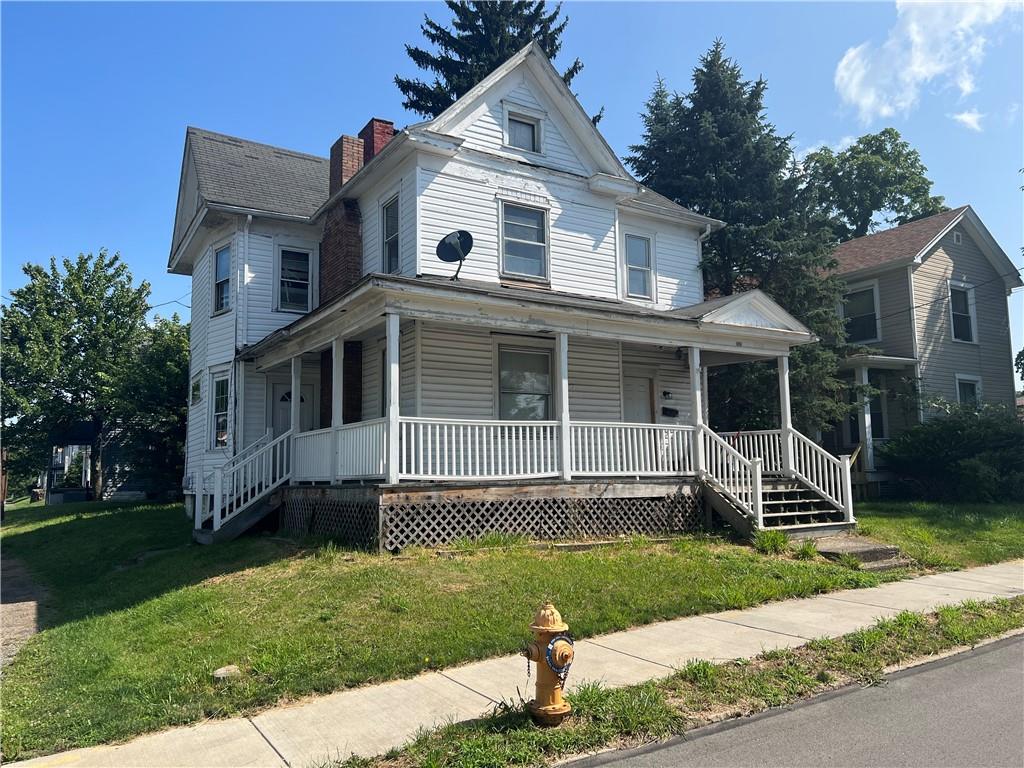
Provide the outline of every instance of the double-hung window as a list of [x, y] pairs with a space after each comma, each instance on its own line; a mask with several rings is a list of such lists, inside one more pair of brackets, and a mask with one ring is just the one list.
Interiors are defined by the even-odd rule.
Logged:
[[278, 308], [282, 311], [308, 312], [310, 308], [311, 288], [311, 251], [292, 248], [280, 248], [280, 271]]
[[548, 273], [548, 258], [546, 214], [545, 210], [526, 207], [505, 202], [502, 206], [503, 216], [503, 259], [502, 270], [505, 274], [545, 279]]
[[399, 238], [399, 197], [395, 196], [382, 206], [382, 235], [383, 271], [388, 274], [400, 272]]
[[868, 286], [854, 289], [845, 295], [843, 303], [843, 315], [845, 322], [848, 341], [852, 343], [864, 343], [880, 341], [877, 287], [873, 284]]
[[977, 406], [980, 400], [980, 378], [973, 376], [958, 374], [955, 376], [958, 403], [962, 405]]
[[213, 435], [213, 448], [227, 448], [228, 437], [229, 395], [229, 378], [225, 375], [213, 379], [212, 419]]
[[629, 297], [653, 300], [653, 275], [650, 238], [629, 234], [625, 234], [625, 253], [627, 277], [626, 284], [626, 292]]
[[507, 125], [509, 146], [533, 152], [539, 152], [538, 127], [537, 121], [517, 115], [509, 115]]
[[231, 260], [230, 246], [225, 246], [216, 250], [214, 256], [214, 313], [230, 310]]
[[952, 336], [955, 341], [972, 342], [976, 341], [975, 326], [975, 313], [974, 288], [964, 283], [950, 283], [949, 287]]
[[499, 367], [499, 419], [504, 420], [547, 420], [551, 418], [552, 379], [551, 372], [551, 351], [544, 349], [532, 349], [517, 347], [498, 347]]

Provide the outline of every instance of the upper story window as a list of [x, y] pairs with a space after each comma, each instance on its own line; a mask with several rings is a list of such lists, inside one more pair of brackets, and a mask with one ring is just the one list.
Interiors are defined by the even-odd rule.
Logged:
[[547, 420], [551, 418], [552, 379], [551, 374], [551, 352], [546, 349], [529, 349], [510, 347], [499, 347], [498, 415], [501, 420]]
[[953, 241], [954, 245], [962, 245], [962, 233], [958, 231], [954, 230], [953, 235]]
[[227, 375], [214, 377], [213, 382], [212, 418], [213, 448], [223, 448], [227, 446], [228, 437], [229, 389], [229, 381]]
[[842, 312], [846, 327], [848, 341], [852, 343], [864, 343], [875, 342], [881, 340], [879, 312], [878, 287], [876, 282], [867, 285], [855, 286], [844, 296]]
[[976, 342], [976, 325], [974, 287], [964, 283], [957, 283], [951, 282], [949, 288], [952, 336], [955, 341]]
[[399, 198], [397, 195], [382, 206], [382, 241], [383, 271], [388, 274], [400, 272], [399, 236]]
[[308, 249], [280, 248], [279, 255], [280, 272], [279, 278], [278, 309], [282, 311], [307, 312], [311, 310], [312, 260], [312, 252]]
[[216, 250], [214, 256], [214, 313], [230, 310], [231, 260], [230, 246], [225, 246]]
[[964, 405], [977, 406], [980, 401], [980, 391], [981, 381], [979, 377], [960, 374], [955, 375], [958, 404]]
[[503, 202], [502, 207], [503, 246], [502, 251], [502, 273], [510, 275], [544, 279], [548, 278], [547, 216], [546, 211]]
[[630, 234], [625, 234], [625, 255], [627, 275], [626, 290], [629, 297], [653, 300], [653, 276], [651, 238]]
[[539, 148], [538, 133], [538, 125], [536, 121], [528, 119], [515, 115], [510, 115], [508, 122], [508, 145], [514, 147], [532, 152], [537, 152]]

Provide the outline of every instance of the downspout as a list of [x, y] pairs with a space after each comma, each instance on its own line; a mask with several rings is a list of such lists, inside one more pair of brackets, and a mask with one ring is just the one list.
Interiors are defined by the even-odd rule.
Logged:
[[[240, 264], [236, 292], [237, 296], [235, 318], [235, 351], [239, 349], [239, 334], [247, 329], [247, 293], [244, 288], [248, 267], [250, 225], [253, 218], [252, 214], [247, 214], [243, 230]], [[232, 390], [233, 395], [234, 427], [231, 440], [231, 455], [236, 456], [244, 439], [242, 432], [244, 421], [244, 416], [239, 407], [239, 388], [244, 386], [244, 361], [235, 361], [232, 372], [234, 380]], [[241, 317], [243, 313], [243, 301], [245, 305], [244, 312], [246, 316], [246, 322], [241, 324]], [[248, 338], [242, 340], [244, 345]]]

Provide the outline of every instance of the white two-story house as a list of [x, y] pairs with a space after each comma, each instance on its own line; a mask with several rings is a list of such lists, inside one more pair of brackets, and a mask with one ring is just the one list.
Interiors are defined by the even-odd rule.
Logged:
[[[698, 523], [705, 503], [738, 527], [786, 526], [798, 533], [834, 530], [853, 523], [848, 466], [791, 428], [787, 357], [794, 346], [815, 341], [808, 330], [760, 291], [705, 302], [700, 267], [702, 239], [725, 224], [687, 210], [640, 185], [627, 172], [538, 46], [530, 44], [435, 119], [397, 130], [389, 122], [371, 119], [357, 137], [341, 136], [325, 159], [190, 128], [187, 133], [169, 269], [193, 278], [191, 391], [186, 479], [199, 539], [212, 539], [277, 505], [287, 527], [337, 535], [387, 549], [498, 530], [551, 537], [678, 529]], [[719, 436], [705, 426], [707, 367], [766, 358], [778, 361], [781, 418], [778, 430]], [[439, 243], [457, 230], [470, 234], [473, 246], [461, 263], [438, 259]]]

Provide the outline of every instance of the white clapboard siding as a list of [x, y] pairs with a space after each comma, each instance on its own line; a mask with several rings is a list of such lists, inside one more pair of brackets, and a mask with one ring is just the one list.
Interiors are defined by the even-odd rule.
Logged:
[[495, 85], [485, 98], [486, 102], [482, 109], [476, 110], [472, 120], [454, 132], [464, 140], [464, 147], [485, 152], [501, 152], [504, 141], [504, 124], [503, 99], [549, 115], [543, 120], [543, 154], [531, 160], [537, 164], [581, 175], [587, 174], [587, 169], [557, 124], [551, 117], [555, 109], [540, 92], [535, 84], [525, 79], [522, 72], [514, 72], [504, 81]]
[[[384, 415], [383, 400], [384, 376], [383, 372], [386, 343], [379, 339], [370, 339], [362, 343], [363, 362], [362, 369], [362, 419], [366, 420], [378, 418]], [[400, 415], [411, 415], [415, 405], [415, 324], [407, 321], [401, 325], [400, 346], [400, 374], [399, 378], [400, 392]]]
[[569, 393], [570, 417], [578, 421], [619, 421], [621, 417], [621, 382], [619, 352], [619, 343], [614, 341], [576, 337], [570, 337], [568, 347]]
[[263, 373], [256, 371], [254, 363], [245, 363], [245, 374], [243, 404], [243, 412], [244, 434], [240, 447], [245, 447], [263, 436], [269, 426], [266, 421], [269, 406], [268, 399], [267, 376]]
[[[675, 348], [649, 346], [623, 343], [622, 348], [623, 368], [626, 375], [633, 371], [643, 375], [650, 373], [655, 374], [655, 423], [678, 424], [691, 424], [690, 413], [689, 378], [686, 361], [676, 358]], [[674, 418], [664, 417], [661, 412], [662, 407], [678, 409], [678, 416]], [[664, 398], [665, 392], [671, 393], [671, 399]]]
[[363, 274], [384, 272], [382, 242], [382, 206], [395, 195], [399, 195], [399, 248], [401, 273], [412, 276], [416, 274], [416, 173], [415, 163], [410, 162], [383, 178], [358, 199], [361, 214], [363, 251]]
[[422, 416], [442, 418], [494, 419], [493, 347], [490, 333], [481, 329], [457, 328], [426, 322], [422, 324], [421, 357], [422, 361], [421, 388]]

